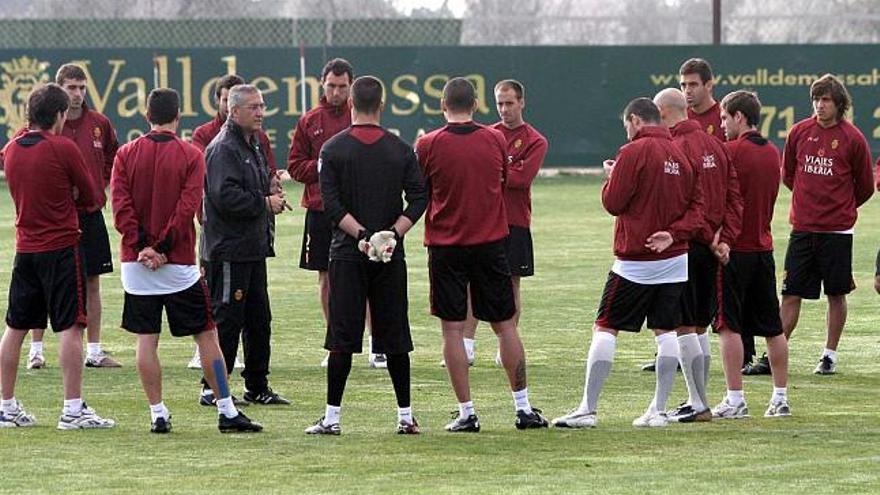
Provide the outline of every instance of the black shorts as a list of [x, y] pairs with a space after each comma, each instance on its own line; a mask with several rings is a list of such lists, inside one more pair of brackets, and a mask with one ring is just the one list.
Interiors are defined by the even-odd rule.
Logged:
[[160, 334], [161, 328], [163, 307], [166, 313], [171, 334], [176, 337], [191, 336], [214, 328], [210, 296], [204, 278], [200, 280], [185, 290], [169, 294], [157, 295], [136, 295], [125, 292], [124, 297], [124, 304], [122, 320], [122, 328], [132, 333], [139, 334]]
[[80, 246], [84, 261], [86, 276], [91, 277], [112, 272], [113, 266], [108, 233], [102, 211], [80, 214], [79, 219], [81, 233]]
[[366, 261], [332, 260], [329, 267], [330, 292], [329, 305], [329, 321], [324, 347], [330, 351], [350, 353], [361, 353], [365, 321], [365, 310], [369, 300], [372, 337], [372, 353], [401, 354], [411, 352], [413, 347], [408, 318], [407, 276], [405, 260], [399, 259], [386, 263]]
[[673, 330], [682, 324], [682, 294], [685, 288], [686, 282], [658, 284], [641, 284], [628, 280], [613, 272], [609, 272], [597, 315], [596, 325], [604, 328], [638, 333], [646, 319], [648, 328], [654, 330]]
[[81, 256], [78, 247], [71, 247], [53, 251], [40, 253], [16, 253], [9, 290], [6, 322], [9, 327], [22, 330], [47, 328], [47, 316], [54, 332], [59, 332], [77, 325], [86, 326], [86, 303], [85, 274]]
[[510, 233], [505, 241], [505, 248], [511, 275], [521, 277], [528, 277], [534, 275], [534, 264], [533, 243], [530, 229], [522, 227], [510, 225], [509, 228]]
[[729, 263], [719, 271], [715, 294], [717, 313], [712, 326], [716, 330], [726, 328], [738, 334], [768, 337], [782, 335], [782, 326], [779, 313], [779, 302], [776, 290], [775, 263], [772, 252], [731, 252]]
[[853, 234], [816, 233], [793, 231], [790, 236], [784, 264], [785, 269], [782, 286], [782, 294], [798, 296], [807, 299], [818, 299], [820, 295], [820, 286], [824, 287], [824, 293], [829, 296], [836, 296], [848, 294], [856, 288], [852, 273], [852, 252]]
[[303, 235], [300, 263], [300, 268], [309, 270], [327, 272], [329, 265], [329, 255], [332, 231], [332, 226], [329, 219], [323, 211], [309, 209], [306, 214]]
[[467, 317], [467, 306], [468, 286], [470, 286], [471, 303], [474, 316], [481, 321], [492, 322], [506, 321], [514, 316], [516, 309], [510, 273], [503, 240], [472, 246], [429, 246], [428, 253], [431, 313], [445, 321], [464, 321]]
[[682, 297], [682, 325], [686, 326], [704, 328], [708, 327], [712, 321], [715, 307], [712, 300], [716, 284], [716, 278], [719, 262], [708, 246], [696, 242], [692, 242], [688, 254], [688, 279]]

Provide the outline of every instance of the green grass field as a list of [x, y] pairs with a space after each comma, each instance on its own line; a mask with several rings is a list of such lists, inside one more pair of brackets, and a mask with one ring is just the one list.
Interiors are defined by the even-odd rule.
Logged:
[[[824, 378], [811, 374], [824, 343], [824, 302], [805, 302], [800, 325], [792, 339], [789, 393], [794, 417], [770, 420], [761, 417], [771, 391], [769, 376], [744, 380], [753, 419], [671, 427], [658, 431], [634, 430], [630, 422], [643, 411], [653, 395], [654, 377], [637, 369], [654, 355], [651, 334], [622, 335], [612, 373], [600, 401], [600, 427], [589, 431], [515, 431], [512, 402], [503, 371], [494, 365], [495, 342], [487, 325], [478, 330], [477, 364], [471, 371], [473, 395], [484, 428], [480, 434], [446, 434], [442, 428], [457, 405], [440, 362], [440, 323], [428, 314], [426, 257], [421, 244], [421, 222], [408, 240], [411, 321], [416, 349], [413, 355], [413, 407], [424, 433], [416, 438], [395, 436], [396, 406], [387, 372], [368, 369], [366, 356], [356, 356], [344, 402], [342, 437], [308, 437], [301, 432], [323, 413], [326, 386], [321, 361], [324, 330], [316, 294], [315, 274], [297, 269], [303, 212], [285, 213], [278, 224], [277, 257], [269, 262], [274, 321], [271, 386], [294, 401], [292, 408], [248, 407], [247, 414], [266, 425], [264, 434], [222, 436], [216, 429], [216, 411], [196, 405], [199, 373], [185, 369], [193, 348], [191, 341], [164, 336], [160, 349], [165, 371], [165, 401], [175, 417], [172, 435], [149, 435], [149, 412], [135, 369], [134, 338], [120, 329], [122, 290], [117, 273], [104, 277], [104, 344], [126, 366], [118, 370], [85, 370], [85, 399], [102, 414], [115, 418], [119, 426], [109, 431], [61, 432], [54, 430], [61, 403], [60, 375], [55, 354], [58, 339], [47, 336], [48, 370], [20, 371], [17, 396], [40, 421], [37, 428], [0, 431], [0, 493], [135, 493], [649, 493], [880, 493], [880, 338], [876, 308], [880, 298], [872, 289], [875, 252], [880, 244], [880, 200], [875, 199], [860, 211], [853, 264], [858, 290], [850, 297], [849, 320], [840, 350], [839, 375]], [[527, 349], [531, 402], [553, 418], [579, 403], [591, 325], [610, 263], [612, 220], [600, 206], [598, 178], [539, 179], [533, 188], [537, 275], [523, 283], [524, 310], [520, 330]], [[13, 208], [4, 185], [0, 195], [0, 287], [7, 288], [14, 253]], [[782, 192], [774, 222], [779, 272], [788, 234], [787, 213], [790, 195]], [[711, 402], [722, 399], [724, 387], [715, 337]], [[683, 380], [678, 378], [670, 403], [685, 397]], [[233, 390], [241, 394], [241, 377], [232, 379]], [[299, 189], [291, 185], [289, 194], [298, 198]]]

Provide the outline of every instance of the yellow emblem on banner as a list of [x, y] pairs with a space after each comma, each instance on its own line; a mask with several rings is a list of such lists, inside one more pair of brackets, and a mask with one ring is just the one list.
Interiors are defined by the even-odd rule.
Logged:
[[0, 125], [6, 125], [6, 136], [11, 139], [20, 128], [24, 127], [27, 121], [26, 105], [29, 94], [36, 86], [49, 82], [49, 76], [46, 71], [50, 64], [27, 56], [24, 56], [0, 63], [2, 70], [0, 76]]

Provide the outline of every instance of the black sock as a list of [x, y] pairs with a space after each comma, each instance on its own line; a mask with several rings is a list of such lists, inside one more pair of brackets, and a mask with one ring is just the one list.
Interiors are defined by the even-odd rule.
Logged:
[[408, 352], [400, 354], [387, 354], [387, 368], [392, 381], [396, 396], [398, 407], [410, 407], [410, 361]]
[[341, 402], [346, 384], [347, 379], [351, 369], [352, 361], [352, 353], [331, 352], [329, 356], [327, 371], [327, 404], [333, 406], [341, 406]]

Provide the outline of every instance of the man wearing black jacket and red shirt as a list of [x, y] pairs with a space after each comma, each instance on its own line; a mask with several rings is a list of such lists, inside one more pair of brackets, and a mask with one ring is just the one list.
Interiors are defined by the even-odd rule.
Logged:
[[712, 321], [715, 304], [712, 299], [716, 285], [716, 275], [719, 260], [714, 253], [718, 244], [730, 247], [741, 231], [743, 207], [735, 169], [731, 166], [727, 151], [720, 141], [704, 132], [697, 121], [688, 119], [686, 97], [677, 88], [667, 88], [657, 94], [653, 100], [660, 110], [662, 123], [668, 127], [675, 143], [690, 161], [699, 182], [703, 197], [703, 221], [693, 234], [688, 256], [688, 279], [683, 298], [683, 325], [677, 329], [680, 362], [686, 381], [689, 399], [683, 404], [666, 414], [670, 421], [681, 422], [709, 421], [712, 417], [707, 395], [711, 353], [707, 328]]
[[[106, 202], [105, 188], [109, 181], [114, 158], [118, 147], [117, 136], [108, 118], [100, 113], [89, 108], [85, 100], [87, 83], [86, 73], [79, 65], [65, 64], [58, 69], [55, 80], [70, 96], [70, 108], [61, 135], [74, 141], [83, 156], [97, 189], [98, 201], [91, 208], [79, 210], [82, 250], [86, 273], [86, 286], [88, 297], [87, 351], [85, 361], [86, 367], [120, 367], [119, 363], [107, 354], [101, 346], [102, 303], [100, 288], [100, 275], [113, 271], [109, 240], [102, 210]], [[32, 344], [28, 367], [40, 367], [37, 361], [42, 358], [43, 329], [35, 329], [32, 335]]]
[[742, 383], [742, 372], [739, 365], [743, 360], [745, 337], [753, 339], [755, 335], [765, 337], [773, 376], [774, 388], [765, 417], [789, 416], [791, 412], [787, 400], [788, 346], [782, 331], [776, 287], [776, 280], [771, 223], [780, 182], [780, 157], [778, 149], [756, 130], [760, 120], [760, 102], [755, 94], [747, 91], [735, 91], [722, 98], [722, 125], [728, 139], [725, 144], [730, 153], [731, 163], [736, 169], [743, 201], [743, 220], [741, 233], [729, 248], [729, 261], [723, 265], [720, 275], [721, 283], [716, 289], [716, 315], [712, 326], [718, 334], [727, 388], [727, 393], [723, 401], [713, 408], [713, 416], [722, 419], [734, 419], [744, 417], [748, 414]]
[[654, 331], [658, 349], [655, 396], [645, 413], [632, 422], [635, 427], [665, 427], [667, 423], [665, 408], [678, 366], [678, 348], [675, 331], [682, 323], [681, 299], [688, 277], [688, 240], [703, 222], [701, 194], [698, 179], [688, 159], [674, 143], [668, 129], [661, 126], [660, 111], [649, 98], [637, 98], [629, 103], [622, 114], [629, 142], [621, 148], [615, 160], [606, 161], [605, 167], [609, 177], [602, 190], [603, 207], [615, 217], [614, 252], [616, 259], [609, 274], [600, 305], [588, 356], [583, 397], [580, 406], [568, 414], [552, 421], [559, 428], [590, 428], [596, 426], [599, 395], [610, 372], [615, 353], [617, 336], [620, 331], [639, 332], [646, 318], [648, 327]]
[[[270, 353], [271, 312], [267, 289], [266, 257], [272, 254], [271, 237], [272, 227], [271, 216], [281, 214], [286, 204], [283, 191], [271, 191], [271, 176], [265, 153], [258, 144], [257, 131], [261, 128], [265, 105], [260, 91], [252, 85], [237, 85], [229, 91], [229, 118], [223, 128], [206, 150], [205, 210], [204, 222], [206, 251], [208, 256], [210, 275], [208, 279], [220, 343], [228, 373], [230, 375], [241, 337], [245, 347], [245, 367], [242, 374], [245, 380], [244, 400], [254, 403], [286, 405], [290, 402], [271, 390], [268, 384]], [[209, 406], [214, 402], [213, 393], [205, 385], [200, 403]]]
[[[341, 434], [340, 417], [342, 396], [351, 366], [352, 353], [361, 352], [365, 320], [364, 308], [369, 302], [373, 323], [373, 346], [387, 356], [387, 368], [393, 384], [398, 406], [397, 432], [401, 434], [418, 434], [419, 426], [412, 414], [410, 399], [410, 367], [409, 354], [413, 349], [409, 326], [404, 236], [424, 212], [427, 202], [423, 177], [412, 147], [380, 126], [383, 91], [382, 83], [371, 75], [356, 79], [352, 86], [352, 126], [335, 136], [322, 147], [319, 168], [324, 210], [334, 228], [329, 260], [330, 294], [330, 316], [325, 345], [330, 354], [327, 372], [327, 404], [324, 417], [306, 430], [308, 434]], [[404, 194], [408, 206], [404, 210], [402, 198]]]
[[206, 380], [213, 390], [219, 412], [219, 428], [221, 432], [243, 432], [260, 431], [262, 427], [236, 410], [228, 391], [226, 370], [213, 321], [208, 290], [195, 262], [195, 213], [201, 204], [204, 185], [205, 165], [201, 151], [176, 136], [179, 123], [179, 96], [174, 90], [161, 88], [152, 91], [147, 100], [147, 118], [151, 126], [150, 132], [121, 148], [116, 157], [111, 180], [115, 226], [121, 235], [120, 257], [122, 280], [125, 293], [122, 328], [137, 335], [137, 367], [150, 407], [152, 433], [167, 433], [171, 432], [171, 416], [162, 399], [161, 365], [157, 354], [163, 307], [166, 313], [171, 333], [175, 336], [192, 336], [199, 348]]
[[506, 139], [500, 131], [474, 123], [472, 117], [477, 105], [474, 86], [467, 80], [458, 76], [449, 80], [444, 87], [441, 105], [447, 125], [424, 136], [417, 142], [416, 151], [428, 185], [430, 196], [425, 225], [425, 243], [428, 247], [432, 314], [440, 318], [444, 342], [443, 352], [452, 385], [459, 403], [459, 416], [445, 427], [449, 432], [479, 432], [480, 426], [470, 395], [469, 370], [463, 340], [469, 294], [474, 317], [489, 322], [498, 337], [502, 360], [514, 398], [516, 414], [515, 426], [519, 429], [547, 427], [547, 422], [528, 402], [525, 353], [516, 328], [516, 308], [510, 274], [503, 243], [509, 232], [503, 197], [503, 189], [508, 163]]
[[29, 96], [27, 108], [29, 131], [16, 138], [6, 150], [4, 161], [6, 177], [16, 210], [16, 253], [10, 287], [5, 332], [0, 343], [0, 428], [35, 426], [36, 419], [26, 412], [14, 396], [21, 345], [29, 329], [46, 328], [48, 319], [59, 338], [59, 351], [64, 390], [64, 406], [57, 425], [59, 430], [111, 428], [116, 422], [98, 416], [82, 399], [82, 333], [87, 321], [85, 274], [78, 243], [80, 234], [77, 208], [94, 209], [101, 199], [90, 172], [77, 146], [69, 140], [60, 136], [67, 115], [70, 99], [64, 89], [55, 83], [36, 88]]
[[828, 299], [826, 346], [813, 373], [827, 375], [836, 373], [837, 349], [845, 324], [847, 312], [846, 295], [855, 288], [852, 272], [852, 243], [858, 208], [872, 196], [874, 189], [871, 155], [865, 137], [858, 128], [844, 118], [852, 103], [844, 84], [833, 75], [827, 74], [813, 82], [809, 90], [815, 115], [794, 125], [788, 133], [783, 153], [783, 182], [792, 192], [790, 219], [793, 228], [786, 254], [782, 293], [781, 316], [784, 332], [789, 339], [797, 324], [802, 298], [818, 299], [821, 284]]

